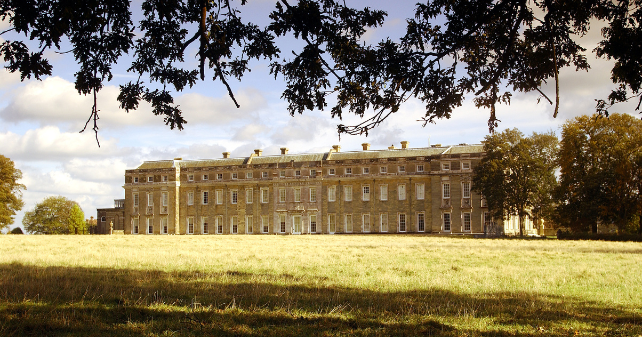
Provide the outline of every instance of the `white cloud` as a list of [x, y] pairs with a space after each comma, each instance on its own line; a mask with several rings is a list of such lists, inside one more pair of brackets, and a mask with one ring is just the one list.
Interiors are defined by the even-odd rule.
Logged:
[[87, 132], [82, 134], [78, 133], [68, 133], [62, 132], [55, 126], [47, 126], [45, 127], [26, 131], [24, 135], [20, 135], [10, 132], [0, 133], [0, 150], [4, 155], [16, 160], [34, 161], [55, 160], [64, 160], [79, 157], [108, 157], [116, 154], [116, 139], [107, 139], [101, 140], [101, 148], [97, 146], [93, 133]]
[[257, 119], [257, 111], [267, 107], [267, 102], [261, 91], [251, 88], [244, 88], [235, 93], [235, 97], [241, 108], [236, 108], [231, 98], [227, 95], [220, 97], [209, 97], [194, 93], [188, 93], [176, 98], [176, 103], [180, 105], [184, 117], [189, 123], [200, 124], [209, 124], [218, 125], [227, 124], [233, 121], [244, 119]]
[[327, 135], [333, 130], [333, 126], [327, 119], [303, 114], [305, 115], [296, 115], [289, 119], [286, 126], [274, 128], [275, 132], [272, 136], [272, 142], [278, 144], [287, 144], [291, 142], [299, 143], [302, 142], [312, 142], [320, 137]]
[[253, 124], [248, 124], [239, 128], [238, 129], [232, 139], [236, 141], [248, 141], [256, 139], [256, 135], [263, 133], [269, 130], [268, 126], [262, 124], [251, 123]]
[[124, 171], [131, 168], [120, 158], [98, 159], [84, 159], [76, 158], [66, 162], [63, 166], [65, 171], [74, 179], [78, 179], [83, 181], [102, 182], [112, 184], [122, 184], [124, 181]]

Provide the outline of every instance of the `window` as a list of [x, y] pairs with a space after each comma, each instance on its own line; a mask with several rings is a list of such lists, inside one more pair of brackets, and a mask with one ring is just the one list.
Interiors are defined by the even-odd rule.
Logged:
[[424, 172], [424, 165], [422, 164], [418, 164], [416, 167], [416, 172]]
[[261, 191], [261, 203], [268, 203], [269, 201], [269, 189], [267, 188], [261, 188], [260, 193]]
[[231, 219], [231, 224], [230, 233], [234, 234], [238, 234], [238, 216], [232, 216]]
[[441, 168], [442, 166], [442, 170], [450, 170], [450, 164], [449, 162], [446, 162], [442, 163]]
[[399, 233], [400, 232], [406, 232], [406, 214], [404, 213], [400, 213], [398, 216]]
[[461, 169], [464, 170], [470, 170], [471, 166], [469, 161], [462, 161], [461, 164]]
[[417, 216], [417, 228], [418, 232], [424, 232], [425, 230], [425, 214], [423, 213], [418, 213]]
[[286, 175], [286, 174], [285, 170], [281, 170], [279, 173], [280, 178], [281, 177], [285, 177]]
[[236, 190], [232, 190], [231, 193], [231, 203], [233, 204], [237, 204], [238, 202], [238, 191]]
[[246, 179], [252, 179], [253, 177], [253, 172], [251, 171], [247, 172], [246, 173]]
[[362, 200], [365, 201], [369, 201], [370, 199], [370, 190], [369, 185], [366, 185], [362, 186]]
[[402, 173], [405, 172], [405, 166], [398, 166], [398, 172]]
[[443, 231], [447, 231], [447, 232], [451, 231], [451, 214], [449, 213], [444, 213], [443, 216]]
[[238, 174], [237, 172], [233, 172], [232, 175], [232, 179], [238, 179]]
[[405, 184], [402, 184], [398, 185], [398, 200], [406, 200], [406, 186]]
[[335, 170], [334, 168], [330, 168], [328, 171], [328, 174], [331, 175], [335, 175]]
[[261, 224], [262, 232], [264, 233], [268, 233], [269, 231], [269, 217], [265, 215], [261, 217]]
[[292, 218], [292, 233], [296, 233], [298, 234], [302, 232], [302, 226], [301, 215], [294, 215]]
[[168, 205], [168, 192], [162, 192], [161, 195], [161, 203], [163, 207], [167, 207]]
[[188, 192], [187, 197], [188, 197], [187, 204], [189, 205], [193, 205], [194, 203], [194, 193], [195, 192], [192, 191]]
[[146, 219], [147, 223], [147, 234], [153, 234], [153, 218], [148, 218]]
[[154, 177], [152, 176], [148, 176], [147, 179], [148, 182], [154, 182]]
[[295, 172], [295, 176], [298, 177], [302, 176], [301, 175], [301, 171], [300, 170], [296, 170]]
[[335, 233], [336, 231], [336, 215], [334, 214], [328, 214], [328, 232], [331, 233]]
[[336, 186], [328, 186], [328, 200], [329, 202], [333, 202], [336, 201]]
[[249, 234], [253, 233], [253, 216], [251, 215], [247, 216], [246, 217], [246, 233]]
[[363, 224], [363, 232], [368, 233], [366, 232], [370, 232], [370, 215], [368, 214], [363, 214], [362, 218]]
[[205, 181], [209, 180], [209, 175], [207, 174], [203, 174], [202, 176], [202, 180]]
[[443, 198], [450, 198], [450, 183], [443, 183], [442, 186], [442, 194]]
[[134, 182], [134, 183], [138, 183], [139, 181], [139, 177], [135, 177], [133, 178]]
[[251, 188], [246, 188], [246, 203], [250, 204], [253, 203], [253, 189]]
[[134, 207], [138, 207], [139, 205], [139, 194], [137, 193], [133, 193], [133, 205]]
[[384, 201], [388, 199], [388, 185], [380, 185], [380, 200]]
[[316, 233], [317, 231], [317, 216], [315, 215], [310, 215], [310, 223], [309, 232], [312, 233]]
[[310, 172], [310, 177], [315, 178], [316, 176], [316, 171], [317, 173], [316, 169], [311, 169]]
[[416, 184], [416, 199], [419, 200], [423, 200], [425, 196], [425, 184], [421, 183], [417, 183], [419, 184]]
[[463, 182], [462, 185], [462, 197], [465, 198], [470, 198], [470, 186], [471, 186], [470, 182]]
[[347, 201], [351, 201], [352, 199], [352, 186], [351, 186], [347, 185], [349, 186], [344, 186], [344, 200]]
[[362, 170], [362, 174], [369, 174], [369, 167], [363, 167]]
[[381, 166], [380, 169], [380, 173], [387, 173], [387, 167], [385, 166]]
[[207, 217], [201, 217], [201, 233], [204, 234], [209, 234], [209, 228], [208, 221]]
[[468, 232], [471, 231], [471, 213], [466, 212], [464, 213], [463, 214], [463, 230]]
[[162, 178], [162, 182], [168, 182], [168, 177], [167, 175], [163, 175]]
[[285, 188], [280, 188], [279, 191], [279, 202], [282, 203], [286, 202], [286, 192]]
[[294, 188], [294, 201], [297, 202], [301, 202], [301, 188]]
[[194, 234], [194, 218], [192, 217], [188, 217], [187, 220], [187, 234]]
[[493, 223], [492, 222], [492, 217], [491, 217], [489, 212], [483, 212], [483, 216], [484, 230], [485, 232], [488, 231]]
[[383, 232], [388, 232], [388, 217], [387, 213], [383, 213], [381, 214], [380, 215], [380, 231]]
[[268, 178], [268, 172], [264, 171], [263, 173], [262, 171], [262, 178]]
[[216, 233], [218, 234], [222, 234], [223, 232], [223, 216], [217, 216], [215, 219]]
[[310, 198], [310, 202], [316, 202], [317, 196], [317, 192], [316, 187], [311, 187], [309, 188]]
[[487, 202], [485, 198], [482, 198], [481, 201], [480, 206], [483, 207], [488, 207], [487, 204]]
[[139, 219], [140, 218], [136, 217], [132, 219], [132, 234], [138, 234], [139, 232]]
[[188, 177], [188, 181], [194, 181], [194, 176], [193, 174], [189, 174]]
[[223, 175], [222, 173], [218, 173], [217, 176], [217, 180], [221, 180], [223, 179]]
[[168, 234], [168, 217], [165, 216], [160, 219], [161, 223], [161, 233], [164, 234]]
[[351, 167], [347, 167], [346, 169], [345, 167], [345, 174], [347, 175], [351, 175], [352, 173], [352, 169]]
[[286, 215], [284, 214], [280, 214], [279, 217], [279, 221], [280, 225], [279, 232], [281, 233], [285, 233], [286, 229]]
[[101, 216], [101, 222], [106, 222], [106, 216]]
[[207, 205], [209, 201], [209, 192], [207, 191], [203, 191], [202, 194], [202, 203], [203, 205]]
[[216, 190], [215, 193], [216, 200], [216, 204], [223, 204], [223, 190]]
[[149, 206], [153, 206], [154, 202], [153, 204], [153, 192], [149, 192], [148, 194], [147, 192], [147, 205]]
[[352, 214], [346, 214], [345, 217], [345, 231], [346, 233], [350, 233], [353, 231], [353, 227]]

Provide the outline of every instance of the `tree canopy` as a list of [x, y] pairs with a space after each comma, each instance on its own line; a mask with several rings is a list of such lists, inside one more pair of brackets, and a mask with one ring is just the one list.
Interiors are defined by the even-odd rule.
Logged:
[[22, 178], [22, 172], [14, 166], [14, 162], [8, 158], [0, 154], [0, 232], [6, 227], [13, 223], [16, 212], [21, 210], [24, 205], [22, 198], [22, 190], [26, 190], [26, 186], [17, 182]]
[[81, 234], [86, 232], [84, 214], [77, 203], [61, 196], [53, 196], [45, 198], [42, 202], [37, 204], [33, 210], [25, 212], [23, 219], [23, 225], [26, 231], [35, 234]]
[[563, 127], [561, 145], [558, 159], [560, 166], [560, 185], [558, 191], [559, 204], [557, 208], [560, 224], [577, 231], [589, 231], [596, 232], [598, 222], [617, 225], [619, 231], [627, 231], [637, 220], [638, 232], [642, 234], [642, 226], [638, 225], [642, 212], [642, 175], [642, 121], [625, 114], [611, 114], [607, 119], [597, 115], [589, 116], [581, 116], [565, 123]]
[[557, 137], [552, 133], [542, 134], [534, 133], [531, 137], [526, 137], [516, 129], [509, 129], [486, 137], [484, 147], [486, 154], [474, 171], [472, 189], [482, 195], [486, 199], [490, 213], [496, 219], [505, 219], [511, 215], [519, 216], [520, 235], [524, 234], [524, 220], [527, 215], [535, 220], [549, 217], [553, 202], [552, 193], [557, 183], [555, 178], [556, 158], [558, 143]]
[[[186, 122], [173, 99], [174, 94], [208, 78], [223, 85], [237, 106], [230, 78], [240, 80], [249, 70], [253, 59], [271, 59], [271, 74], [285, 78], [287, 86], [281, 97], [287, 101], [290, 114], [326, 108], [330, 102], [332, 116], [341, 117], [346, 111], [365, 118], [359, 125], [338, 125], [338, 132], [351, 134], [366, 133], [396, 111], [404, 101], [414, 96], [425, 104], [425, 123], [448, 117], [471, 94], [477, 106], [491, 109], [488, 124], [492, 131], [497, 124], [495, 104], [508, 103], [515, 92], [534, 92], [555, 106], [555, 116], [559, 105], [559, 71], [566, 66], [588, 71], [589, 65], [582, 46], [574, 38], [584, 35], [594, 21], [606, 22], [602, 39], [595, 51], [598, 56], [615, 60], [611, 78], [615, 86], [609, 97], [598, 101], [598, 110], [607, 113], [612, 104], [636, 98], [642, 103], [642, 27], [642, 1], [580, 0], [491, 1], [485, 0], [461, 1], [432, 0], [416, 5], [414, 18], [407, 19], [406, 33], [398, 40], [386, 39], [372, 45], [364, 41], [365, 32], [384, 23], [386, 12], [368, 8], [356, 9], [347, 6], [345, 1], [322, 0], [278, 1], [264, 28], [241, 18], [248, 0], [145, 0], [141, 4], [142, 19], [134, 23], [129, 0], [0, 0], [0, 16], [10, 23], [10, 29], [4, 32], [0, 52], [8, 69], [21, 74], [22, 79], [51, 75], [53, 70], [44, 53], [49, 49], [60, 50], [67, 40], [78, 66], [75, 85], [79, 93], [94, 95], [94, 103], [89, 120], [97, 132], [98, 108], [95, 94], [113, 77], [112, 66], [125, 54], [134, 55], [130, 70], [138, 79], [122, 85], [118, 99], [123, 109], [136, 109], [143, 100], [152, 105], [154, 114], [162, 116], [169, 127], [181, 129]], [[291, 54], [277, 40], [286, 34], [302, 41]], [[546, 94], [542, 88], [549, 81], [555, 81], [557, 92]], [[198, 62], [193, 66], [183, 60], [193, 56]], [[34, 40], [37, 45], [32, 47], [25, 39]]]

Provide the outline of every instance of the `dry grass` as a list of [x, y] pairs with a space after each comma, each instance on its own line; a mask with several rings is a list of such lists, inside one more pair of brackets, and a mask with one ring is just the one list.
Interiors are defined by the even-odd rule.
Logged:
[[539, 240], [483, 240], [421, 236], [338, 236], [0, 236], [0, 336], [47, 335], [181, 336], [190, 335], [329, 335], [618, 335], [641, 336], [642, 329], [642, 243]]

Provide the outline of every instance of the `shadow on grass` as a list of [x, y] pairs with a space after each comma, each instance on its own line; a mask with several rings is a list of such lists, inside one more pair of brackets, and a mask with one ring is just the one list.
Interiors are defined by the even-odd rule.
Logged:
[[291, 275], [262, 275], [231, 271], [224, 273], [172, 272], [70, 267], [37, 267], [14, 263], [0, 265], [0, 336], [53, 335], [78, 336], [105, 335], [122, 336], [139, 335], [162, 336], [207, 335], [221, 336], [230, 335], [238, 336], [377, 335], [383, 336], [398, 335], [410, 336], [419, 335], [550, 335], [575, 333], [578, 327], [588, 334], [637, 335], [642, 333], [642, 316], [626, 310], [572, 298], [522, 293], [463, 294], [441, 289], [400, 292], [380, 292], [369, 290], [336, 287], [327, 284], [329, 280], [295, 277]]

